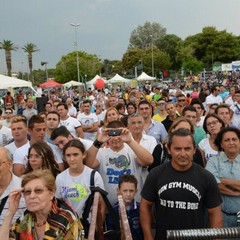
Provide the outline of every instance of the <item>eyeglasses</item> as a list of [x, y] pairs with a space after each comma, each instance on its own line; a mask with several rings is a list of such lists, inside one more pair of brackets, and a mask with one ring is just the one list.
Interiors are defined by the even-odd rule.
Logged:
[[214, 125], [213, 126], [217, 124], [218, 122], [219, 124], [219, 120], [214, 120], [216, 121], [213, 121], [205, 124], [208, 126]]
[[11, 111], [7, 111], [4, 113], [8, 114], [12, 114], [12, 112]]
[[33, 191], [36, 195], [40, 195], [44, 193], [42, 192], [49, 191], [49, 189], [37, 188], [36, 188], [32, 190], [23, 190], [22, 192], [25, 197], [26, 197], [30, 196]]
[[5, 163], [8, 161], [2, 161], [4, 162], [0, 162], [0, 167]]
[[28, 161], [29, 160], [33, 159], [38, 160], [39, 160], [43, 157], [40, 155], [33, 155], [31, 154], [27, 156]]

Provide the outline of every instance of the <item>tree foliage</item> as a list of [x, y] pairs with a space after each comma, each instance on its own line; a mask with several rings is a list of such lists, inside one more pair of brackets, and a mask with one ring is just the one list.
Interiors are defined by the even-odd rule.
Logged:
[[12, 68], [12, 62], [11, 51], [15, 51], [19, 48], [18, 47], [14, 45], [14, 43], [10, 40], [2, 40], [4, 41], [0, 43], [0, 49], [3, 49], [5, 52], [5, 56], [7, 68], [8, 76], [9, 76], [13, 75], [11, 74]]
[[155, 45], [156, 41], [161, 38], [165, 36], [166, 32], [166, 30], [163, 26], [158, 23], [155, 23], [145, 22], [143, 26], [139, 26], [135, 29], [132, 32], [130, 36], [129, 45], [129, 49], [135, 48], [144, 49], [145, 49], [152, 45], [151, 44]]
[[172, 68], [175, 69], [179, 68], [179, 64], [176, 57], [177, 55], [178, 48], [180, 44], [181, 44], [183, 40], [179, 37], [173, 34], [166, 34], [165, 36], [160, 39], [159, 38], [156, 42], [156, 45], [159, 49], [160, 50], [167, 53], [170, 57], [171, 62], [172, 64]]
[[[78, 80], [77, 73], [77, 59], [76, 61], [77, 56], [76, 52], [72, 52], [68, 54], [63, 56], [62, 56], [61, 60], [57, 63], [56, 68], [55, 74], [57, 75], [55, 77], [59, 82], [64, 83], [73, 80], [77, 81]], [[83, 80], [85, 75], [89, 78], [91, 78], [100, 73], [101, 69], [101, 64], [100, 60], [96, 55], [88, 54], [84, 52], [80, 51], [82, 52], [78, 52], [79, 60], [79, 67], [81, 79]]]
[[237, 59], [240, 54], [240, 37], [235, 36], [231, 33], [225, 32], [227, 30], [219, 31], [214, 27], [206, 27], [202, 29], [202, 32], [192, 36], [187, 37], [185, 40], [185, 44], [192, 47], [194, 50], [194, 56], [199, 60], [203, 61], [206, 66], [210, 66], [216, 61], [220, 62], [225, 63], [231, 62]]
[[37, 51], [39, 51], [39, 49], [37, 47], [34, 43], [28, 43], [22, 48], [28, 55], [28, 62], [30, 73], [30, 78], [33, 83], [32, 67], [33, 68], [32, 58], [32, 54]]

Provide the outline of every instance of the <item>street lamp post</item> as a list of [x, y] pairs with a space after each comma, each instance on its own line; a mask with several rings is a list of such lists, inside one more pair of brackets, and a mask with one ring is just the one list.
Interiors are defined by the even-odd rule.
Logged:
[[46, 81], [48, 81], [48, 70], [47, 66], [48, 62], [44, 61], [42, 61], [41, 64], [43, 66], [45, 66], [46, 77]]
[[154, 62], [153, 49], [153, 35], [150, 35], [152, 41], [151, 42], [151, 51], [152, 65], [152, 77], [154, 77]]
[[77, 34], [77, 27], [81, 25], [79, 23], [75, 24], [76, 23], [71, 23], [69, 24], [75, 28], [75, 44], [74, 44], [75, 46], [77, 62], [77, 74], [78, 82], [80, 82], [80, 77], [79, 62], [78, 49]]

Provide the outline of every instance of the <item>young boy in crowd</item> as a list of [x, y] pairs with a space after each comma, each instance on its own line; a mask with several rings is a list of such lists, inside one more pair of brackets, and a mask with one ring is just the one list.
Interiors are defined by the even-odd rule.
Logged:
[[[135, 176], [130, 174], [125, 174], [119, 178], [119, 182], [117, 190], [117, 193], [122, 195], [123, 201], [125, 205], [127, 215], [130, 228], [133, 240], [143, 240], [143, 235], [142, 230], [140, 225], [139, 212], [139, 206], [140, 204], [134, 199], [137, 192], [138, 191], [137, 186], [137, 180]], [[117, 214], [119, 218], [119, 202], [118, 202], [113, 205], [113, 207], [115, 212], [117, 213]], [[109, 222], [109, 229], [113, 229], [112, 224], [113, 223]]]

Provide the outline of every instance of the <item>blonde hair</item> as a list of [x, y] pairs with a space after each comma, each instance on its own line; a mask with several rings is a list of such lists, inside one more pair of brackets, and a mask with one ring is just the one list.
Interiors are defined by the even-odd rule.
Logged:
[[109, 122], [107, 120], [107, 116], [110, 110], [111, 111], [112, 110], [116, 112], [119, 117], [119, 113], [116, 108], [112, 107], [111, 107], [107, 109], [105, 116], [104, 121], [103, 120], [105, 127]]
[[33, 180], [38, 179], [42, 179], [45, 184], [46, 188], [50, 191], [55, 192], [56, 190], [55, 178], [50, 170], [46, 169], [37, 169], [39, 170], [35, 170], [25, 175], [24, 176], [21, 184], [22, 188], [28, 183]]

